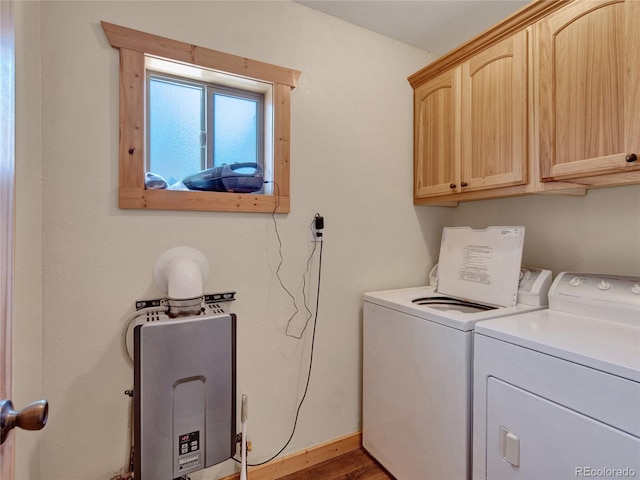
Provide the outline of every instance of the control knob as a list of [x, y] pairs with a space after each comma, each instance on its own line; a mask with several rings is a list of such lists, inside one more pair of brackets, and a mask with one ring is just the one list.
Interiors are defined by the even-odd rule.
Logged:
[[582, 283], [579, 277], [574, 277], [570, 279], [569, 284], [570, 286], [575, 287], [579, 286]]
[[598, 288], [601, 290], [607, 290], [611, 288], [611, 286], [612, 286], [610, 282], [605, 282], [607, 281], [603, 280], [598, 284]]
[[640, 284], [635, 284], [632, 288], [631, 290], [633, 294], [640, 295]]

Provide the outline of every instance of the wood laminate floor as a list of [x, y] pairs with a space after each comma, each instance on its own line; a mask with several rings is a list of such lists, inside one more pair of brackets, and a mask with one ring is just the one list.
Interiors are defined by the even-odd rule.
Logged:
[[362, 449], [354, 451], [292, 474], [281, 477], [277, 480], [393, 480], [394, 478], [387, 472], [369, 455]]

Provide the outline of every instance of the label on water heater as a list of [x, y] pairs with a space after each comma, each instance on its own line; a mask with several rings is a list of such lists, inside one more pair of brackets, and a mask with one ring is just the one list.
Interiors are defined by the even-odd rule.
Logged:
[[200, 453], [196, 453], [188, 456], [184, 458], [179, 458], [179, 470], [194, 468], [200, 466]]

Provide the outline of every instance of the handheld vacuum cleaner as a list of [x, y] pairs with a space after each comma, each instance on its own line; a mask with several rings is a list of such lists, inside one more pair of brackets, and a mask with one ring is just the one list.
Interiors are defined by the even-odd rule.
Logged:
[[244, 162], [240, 163], [226, 164], [203, 170], [195, 174], [189, 176], [182, 180], [182, 183], [190, 190], [245, 193], [250, 193], [258, 191], [263, 187], [263, 171], [262, 166], [256, 163]]

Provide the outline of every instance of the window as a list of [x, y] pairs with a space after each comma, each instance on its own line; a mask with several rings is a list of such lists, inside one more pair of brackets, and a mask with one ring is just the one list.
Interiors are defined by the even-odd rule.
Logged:
[[242, 163], [256, 163], [264, 167], [264, 94], [170, 76], [147, 70], [147, 159], [148, 170], [163, 177], [171, 185], [198, 171], [225, 164]]
[[[102, 26], [112, 47], [120, 49], [120, 136], [119, 159], [119, 207], [182, 210], [268, 212], [288, 213], [289, 209], [290, 90], [296, 85], [300, 72], [160, 37], [103, 22]], [[144, 177], [147, 171], [159, 174], [172, 183], [203, 169], [223, 164], [248, 161], [262, 164], [266, 183], [260, 192], [248, 194], [145, 188]]]

